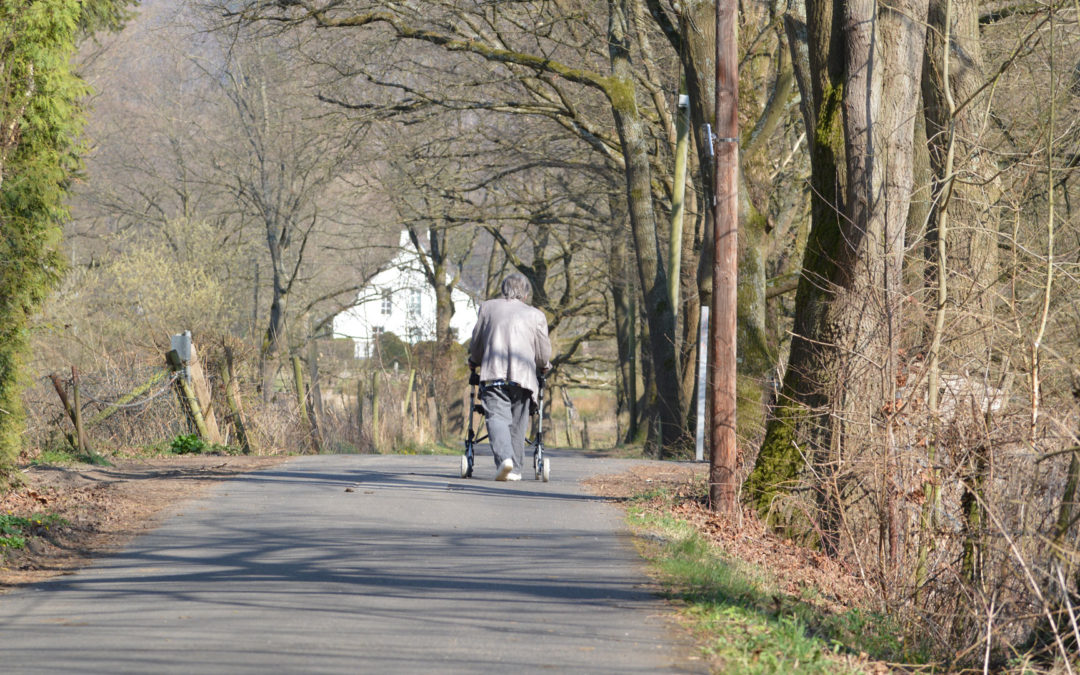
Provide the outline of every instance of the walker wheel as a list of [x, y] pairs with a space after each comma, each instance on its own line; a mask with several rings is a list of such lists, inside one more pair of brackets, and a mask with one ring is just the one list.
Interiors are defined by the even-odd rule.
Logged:
[[549, 482], [550, 476], [550, 459], [545, 457], [543, 461], [542, 471], [542, 475], [541, 477], [543, 482]]
[[461, 458], [460, 473], [460, 477], [463, 478], [469, 477], [470, 473], [470, 469], [469, 464], [468, 457], [463, 455]]

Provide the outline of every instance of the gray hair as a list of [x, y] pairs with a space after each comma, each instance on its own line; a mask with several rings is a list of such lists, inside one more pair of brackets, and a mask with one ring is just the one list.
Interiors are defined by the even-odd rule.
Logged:
[[525, 302], [528, 298], [531, 291], [531, 285], [528, 279], [522, 273], [514, 272], [505, 277], [502, 283], [501, 288], [502, 296], [507, 299], [517, 299]]

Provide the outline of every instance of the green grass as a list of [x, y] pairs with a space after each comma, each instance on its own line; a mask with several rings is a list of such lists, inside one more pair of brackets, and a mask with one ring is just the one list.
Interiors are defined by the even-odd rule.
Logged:
[[0, 553], [8, 549], [19, 549], [25, 546], [29, 538], [42, 535], [53, 527], [67, 525], [67, 521], [54, 514], [35, 514], [28, 517], [18, 516], [11, 514], [0, 514]]
[[667, 516], [651, 514], [638, 507], [631, 507], [630, 520], [635, 527], [661, 535], [662, 545], [646, 547], [645, 553], [671, 597], [681, 600], [686, 615], [703, 644], [703, 650], [718, 667], [718, 671], [754, 675], [780, 673], [834, 674], [863, 672], [854, 660], [842, 657], [864, 653], [872, 658], [890, 661], [913, 659], [900, 638], [899, 629], [889, 618], [855, 609], [833, 614], [800, 598], [778, 591], [776, 582], [764, 571], [725, 556], [685, 522]]
[[80, 462], [79, 458], [71, 449], [64, 447], [54, 447], [44, 449], [30, 462], [35, 465], [72, 465]]
[[89, 464], [97, 466], [110, 466], [109, 461], [101, 455], [93, 452], [85, 454], [79, 453], [68, 446], [55, 445], [42, 450], [30, 463], [37, 465], [55, 465], [68, 466], [76, 464]]

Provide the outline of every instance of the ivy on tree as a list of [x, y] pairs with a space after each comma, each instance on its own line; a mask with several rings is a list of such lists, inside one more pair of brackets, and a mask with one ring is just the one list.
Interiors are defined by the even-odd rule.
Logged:
[[120, 28], [135, 0], [42, 0], [30, 3], [20, 0], [0, 0], [0, 482], [5, 482], [19, 450], [23, 422], [21, 362], [26, 349], [30, 319], [61, 276], [63, 266], [58, 250], [61, 239], [61, 226], [67, 214], [63, 200], [80, 166], [81, 145], [78, 139], [83, 120], [82, 102], [89, 89], [73, 69], [72, 60], [80, 39], [96, 30]]

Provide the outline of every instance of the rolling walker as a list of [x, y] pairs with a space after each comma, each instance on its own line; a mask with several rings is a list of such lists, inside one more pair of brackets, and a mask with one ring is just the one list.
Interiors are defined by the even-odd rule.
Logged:
[[[469, 421], [465, 443], [465, 454], [461, 457], [460, 478], [472, 478], [475, 458], [475, 446], [479, 443], [488, 439], [488, 435], [479, 435], [479, 431], [474, 425], [474, 414], [478, 414], [483, 419], [486, 413], [482, 405], [478, 401], [476, 392], [480, 382], [478, 373], [474, 370], [470, 375], [469, 381], [470, 389]], [[537, 409], [539, 413], [536, 436], [533, 441], [526, 440], [527, 446], [533, 446], [533, 462], [535, 479], [548, 482], [550, 478], [550, 461], [544, 456], [543, 437], [543, 396], [545, 380], [544, 375], [538, 375], [538, 402]]]

